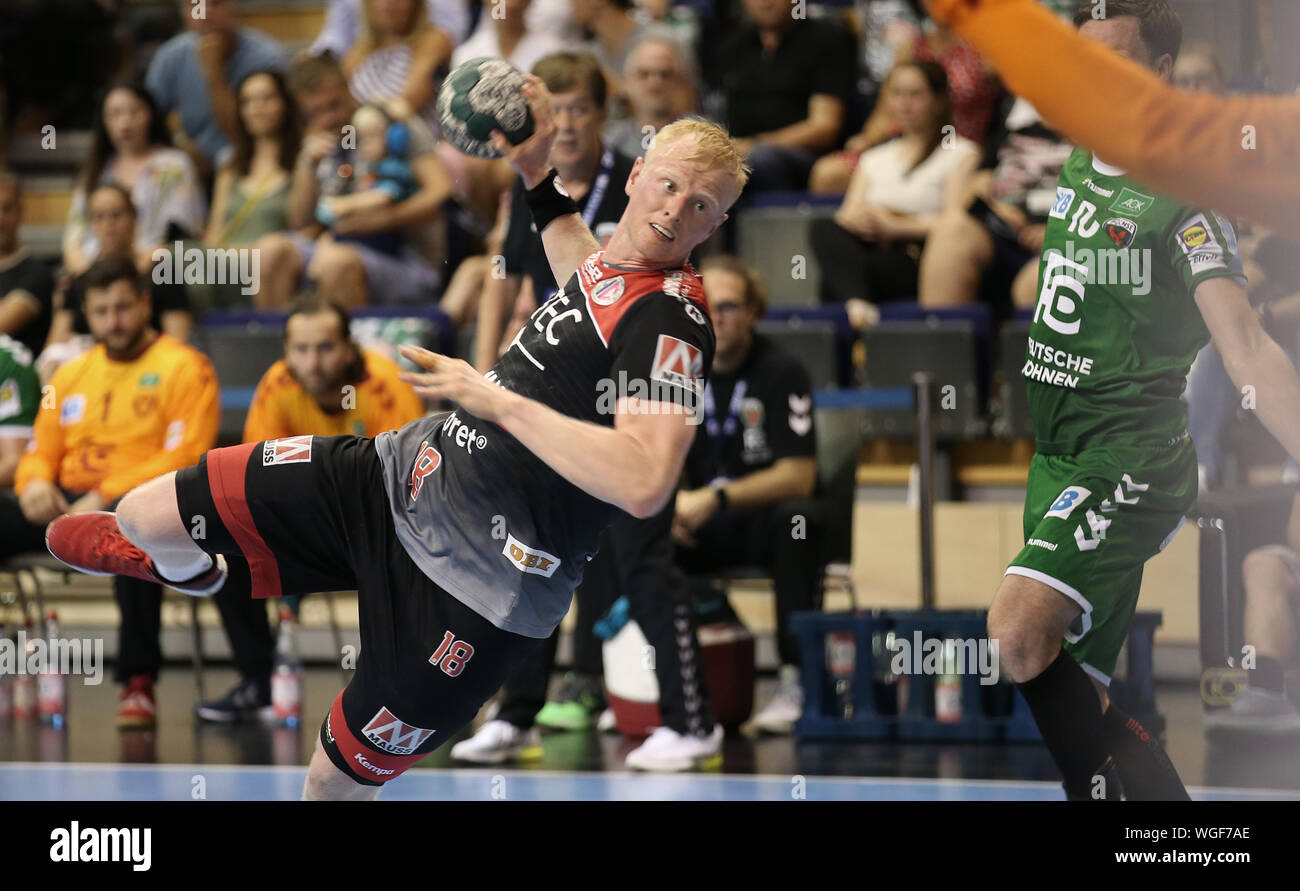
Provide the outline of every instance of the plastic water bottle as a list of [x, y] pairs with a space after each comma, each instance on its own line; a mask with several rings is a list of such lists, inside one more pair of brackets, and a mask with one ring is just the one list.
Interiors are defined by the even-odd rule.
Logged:
[[275, 721], [291, 727], [297, 727], [301, 719], [304, 666], [296, 650], [294, 616], [288, 609], [281, 609], [279, 628], [271, 680], [271, 699]]
[[20, 660], [13, 684], [13, 717], [21, 719], [37, 717], [38, 711], [38, 703], [35, 677], [27, 672], [28, 657], [34, 650], [33, 626], [31, 620], [27, 618], [20, 636], [25, 642], [22, 647], [22, 653], [16, 652], [15, 657]]
[[47, 618], [47, 636], [50, 646], [48, 650], [46, 663], [37, 680], [39, 713], [42, 721], [56, 727], [62, 727], [66, 716], [67, 698], [67, 678], [57, 663], [57, 642], [60, 630], [55, 611], [51, 610]]
[[956, 723], [961, 721], [962, 715], [961, 677], [958, 671], [957, 658], [957, 640], [943, 640], [943, 665], [942, 674], [937, 678], [935, 688], [935, 718], [940, 723]]
[[855, 664], [855, 635], [851, 632], [830, 632], [826, 635], [827, 663], [832, 684], [834, 714], [846, 718], [853, 717], [853, 695], [852, 682]]
[[[8, 719], [12, 713], [12, 683], [13, 679], [10, 673], [6, 671], [0, 671], [0, 720]], [[6, 625], [0, 623], [0, 648], [12, 648], [13, 644]]]

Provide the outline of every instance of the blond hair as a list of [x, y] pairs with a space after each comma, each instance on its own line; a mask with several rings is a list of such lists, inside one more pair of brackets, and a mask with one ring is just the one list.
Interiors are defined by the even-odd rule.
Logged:
[[691, 136], [695, 142], [695, 149], [685, 156], [684, 160], [710, 168], [720, 167], [735, 179], [738, 194], [744, 189], [751, 171], [726, 130], [720, 125], [699, 117], [683, 117], [665, 126], [656, 133], [645, 155], [645, 163], [649, 165], [660, 147]]

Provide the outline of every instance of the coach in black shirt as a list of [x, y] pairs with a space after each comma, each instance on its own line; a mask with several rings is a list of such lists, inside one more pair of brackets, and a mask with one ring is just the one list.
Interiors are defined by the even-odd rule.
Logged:
[[819, 530], [807, 528], [817, 515], [809, 502], [817, 481], [810, 377], [799, 361], [753, 329], [766, 310], [764, 288], [756, 272], [732, 257], [716, 256], [704, 262], [702, 271], [717, 343], [711, 376], [702, 400], [702, 420], [686, 462], [684, 487], [677, 494], [673, 531], [679, 565], [696, 580], [734, 566], [762, 566], [768, 568], [775, 585], [781, 678], [780, 692], [753, 721], [759, 729], [788, 733], [803, 709], [798, 679], [799, 649], [789, 629], [789, 614], [817, 607], [820, 566]]
[[26, 346], [33, 356], [39, 355], [45, 344], [50, 324], [53, 278], [48, 268], [38, 260], [18, 241], [21, 222], [21, 188], [17, 176], [8, 172], [0, 172], [0, 334], [6, 334]]
[[787, 0], [743, 0], [748, 20], [744, 27], [723, 41], [716, 56], [707, 60], [711, 88], [722, 93], [726, 123], [754, 170], [746, 192], [806, 188], [809, 170], [818, 156], [837, 145], [844, 117], [845, 103], [856, 81], [852, 36], [827, 22], [793, 17], [798, 10]]

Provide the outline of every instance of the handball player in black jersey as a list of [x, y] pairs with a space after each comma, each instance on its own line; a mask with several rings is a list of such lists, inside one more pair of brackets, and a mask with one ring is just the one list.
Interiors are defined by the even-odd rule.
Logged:
[[524, 89], [536, 121], [536, 133], [516, 147], [495, 132], [494, 143], [529, 187], [525, 195], [561, 291], [537, 309], [493, 370], [483, 376], [465, 362], [418, 349], [402, 349], [424, 372], [404, 376], [423, 396], [451, 400], [458, 408], [376, 437], [294, 437], [213, 450], [192, 467], [157, 478], [125, 495], [115, 513], [66, 515], [50, 525], [46, 541], [53, 555], [81, 571], [143, 578], [199, 595], [221, 587], [227, 554], [240, 554], [249, 562], [255, 596], [357, 589], [362, 653], [356, 673], [323, 720], [303, 791], [304, 799], [364, 799], [459, 732], [518, 664], [560, 623], [602, 530], [623, 514], [651, 517], [673, 496], [699, 420], [694, 411], [712, 360], [714, 337], [700, 278], [688, 261], [693, 249], [719, 227], [749, 174], [725, 130], [704, 121], [685, 118], [663, 128], [625, 182], [629, 205], [603, 251], [546, 163], [556, 128], [545, 86], [531, 75]]

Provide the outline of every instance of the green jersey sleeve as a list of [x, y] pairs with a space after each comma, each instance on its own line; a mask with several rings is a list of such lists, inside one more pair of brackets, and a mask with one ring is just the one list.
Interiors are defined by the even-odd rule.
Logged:
[[25, 346], [0, 334], [0, 437], [30, 436], [36, 418], [40, 397], [40, 381], [32, 365], [32, 356]]
[[1190, 294], [1205, 280], [1220, 277], [1233, 277], [1244, 287], [1247, 282], [1240, 257], [1235, 230], [1230, 220], [1215, 212], [1188, 208], [1185, 213], [1177, 217], [1173, 232], [1174, 249], [1171, 253], [1174, 266]]

